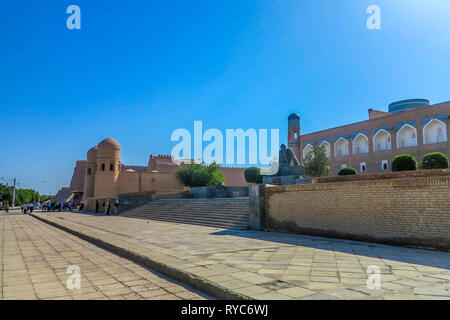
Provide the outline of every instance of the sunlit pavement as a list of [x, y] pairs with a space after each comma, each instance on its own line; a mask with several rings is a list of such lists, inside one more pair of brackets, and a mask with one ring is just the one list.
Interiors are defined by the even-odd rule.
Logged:
[[[166, 278], [118, 256], [58, 229], [48, 225], [28, 215], [12, 215], [0, 217], [0, 283], [0, 299], [101, 299], [153, 299], [157, 300], [170, 299], [204, 299], [202, 296]], [[73, 278], [75, 274], [74, 267], [69, 268], [70, 273], [67, 273], [69, 265], [79, 268], [80, 290], [75, 287], [77, 282]], [[67, 286], [68, 278], [71, 285]]]
[[[228, 230], [184, 224], [144, 220], [117, 216], [103, 216], [73, 213], [55, 213], [45, 214], [37, 213], [39, 217], [64, 227], [147, 257], [152, 260], [191, 275], [200, 281], [207, 282], [224, 291], [229, 291], [244, 298], [267, 299], [450, 299], [450, 253], [428, 250], [390, 246], [370, 243], [300, 235], [249, 231]], [[380, 273], [380, 287], [367, 284], [368, 277], [377, 268]]]

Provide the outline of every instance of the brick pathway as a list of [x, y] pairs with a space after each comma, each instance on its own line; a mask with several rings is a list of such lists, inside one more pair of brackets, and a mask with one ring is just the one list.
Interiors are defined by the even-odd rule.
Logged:
[[[58, 229], [48, 225], [28, 215], [14, 215], [12, 216], [0, 216], [0, 299], [7, 299], [156, 299], [204, 299], [204, 298], [180, 285], [156, 274], [138, 265]], [[67, 280], [70, 275], [66, 272], [69, 265], [76, 265], [80, 267], [81, 277], [81, 289], [68, 290], [66, 284]]]
[[[361, 242], [298, 235], [262, 232], [226, 230], [208, 227], [145, 220], [114, 216], [97, 216], [73, 213], [37, 214], [58, 224], [139, 254], [188, 274], [197, 279], [246, 298], [265, 299], [450, 299], [450, 253], [390, 246]], [[372, 265], [379, 266], [381, 273], [381, 289], [371, 289], [367, 287], [367, 268]]]

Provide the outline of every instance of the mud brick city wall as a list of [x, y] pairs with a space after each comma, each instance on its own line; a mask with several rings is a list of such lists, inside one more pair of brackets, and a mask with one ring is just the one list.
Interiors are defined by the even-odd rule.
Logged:
[[265, 200], [266, 228], [270, 230], [275, 230], [376, 242], [450, 250], [450, 176], [438, 176], [436, 177], [427, 177], [369, 181], [358, 181], [275, 187], [267, 187]]

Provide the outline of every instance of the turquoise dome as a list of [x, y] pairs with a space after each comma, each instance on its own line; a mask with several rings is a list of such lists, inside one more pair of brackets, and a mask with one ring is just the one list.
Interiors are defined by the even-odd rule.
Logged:
[[397, 113], [412, 110], [418, 108], [424, 107], [430, 105], [430, 101], [426, 99], [409, 99], [407, 100], [403, 100], [391, 103], [389, 106], [388, 111], [393, 113]]

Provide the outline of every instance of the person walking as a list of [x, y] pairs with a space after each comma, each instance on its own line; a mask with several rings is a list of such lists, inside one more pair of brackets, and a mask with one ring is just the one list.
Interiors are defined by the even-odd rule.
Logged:
[[95, 209], [95, 213], [98, 213], [99, 205], [98, 199], [97, 201], [96, 199]]
[[105, 215], [109, 215], [110, 211], [110, 201], [108, 198], [104, 203], [103, 205], [105, 210], [105, 212], [104, 210]]

